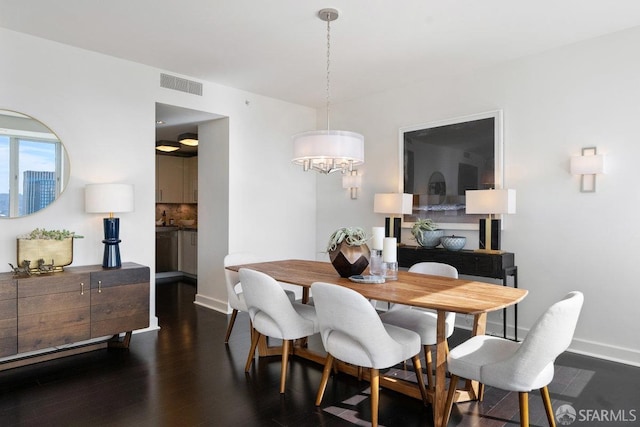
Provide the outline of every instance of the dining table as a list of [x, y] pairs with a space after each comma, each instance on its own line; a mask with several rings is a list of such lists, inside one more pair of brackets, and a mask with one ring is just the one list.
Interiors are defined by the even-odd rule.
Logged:
[[[487, 314], [518, 303], [524, 299], [528, 292], [525, 288], [514, 288], [466, 279], [457, 279], [404, 271], [399, 271], [396, 280], [387, 280], [383, 283], [359, 283], [340, 276], [329, 262], [295, 259], [288, 259], [225, 267], [236, 272], [243, 267], [267, 274], [277, 281], [302, 287], [302, 303], [309, 302], [309, 289], [314, 282], [322, 282], [336, 284], [355, 290], [368, 299], [435, 310], [437, 314], [437, 341], [435, 353], [435, 388], [427, 394], [433, 407], [434, 425], [438, 427], [444, 425], [444, 413], [446, 397], [446, 356], [447, 344], [445, 332], [445, 318], [447, 311], [473, 316], [472, 335], [485, 334]], [[411, 396], [421, 399], [421, 394], [415, 384], [393, 378], [383, 377], [380, 381], [380, 385]], [[466, 381], [465, 388], [457, 391], [456, 401], [476, 400], [481, 398], [482, 388], [477, 382]], [[322, 363], [325, 356], [310, 351], [303, 346], [295, 350], [297, 355]], [[263, 345], [259, 351], [259, 355], [276, 354]], [[358, 371], [350, 371], [348, 367], [344, 367], [345, 371], [359, 375]]]

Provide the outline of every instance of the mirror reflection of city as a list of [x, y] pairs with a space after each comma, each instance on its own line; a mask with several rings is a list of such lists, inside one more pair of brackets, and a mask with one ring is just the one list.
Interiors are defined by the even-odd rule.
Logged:
[[0, 217], [7, 218], [25, 216], [43, 209], [55, 201], [63, 190], [66, 183], [69, 169], [68, 160], [64, 147], [55, 134], [43, 124], [29, 116], [11, 111], [0, 110]]

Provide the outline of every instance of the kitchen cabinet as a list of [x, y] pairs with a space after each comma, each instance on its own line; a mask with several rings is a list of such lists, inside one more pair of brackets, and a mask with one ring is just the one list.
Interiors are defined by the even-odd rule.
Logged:
[[[0, 273], [0, 357], [18, 355], [13, 359], [0, 362], [0, 370], [107, 347], [127, 347], [133, 330], [147, 328], [149, 323], [150, 268], [133, 263], [123, 263], [121, 269], [105, 269], [99, 266], [70, 267], [59, 273], [14, 278], [11, 273]], [[76, 344], [83, 341], [105, 337], [110, 339], [90, 343]], [[124, 341], [118, 339], [119, 334], [125, 332]], [[46, 352], [32, 353], [47, 348]], [[30, 353], [22, 358], [20, 353]]]
[[187, 158], [163, 155], [156, 155], [156, 203], [197, 203], [198, 199], [198, 156]]
[[184, 167], [183, 158], [179, 157], [162, 155], [156, 155], [156, 203], [183, 203], [184, 181]]
[[184, 167], [183, 198], [183, 203], [198, 203], [198, 157], [196, 157], [184, 158]]
[[185, 273], [196, 276], [197, 274], [197, 231], [195, 230], [180, 230], [180, 265], [179, 270]]

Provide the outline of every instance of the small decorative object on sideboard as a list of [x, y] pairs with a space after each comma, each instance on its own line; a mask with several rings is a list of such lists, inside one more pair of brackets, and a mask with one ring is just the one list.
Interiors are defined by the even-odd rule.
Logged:
[[[44, 274], [63, 271], [63, 267], [71, 264], [73, 260], [73, 239], [83, 237], [67, 230], [49, 230], [37, 228], [28, 234], [17, 236], [17, 256], [18, 268], [12, 267], [15, 274], [21, 274], [16, 270], [27, 268], [29, 269], [30, 274]], [[47, 264], [50, 259], [51, 263]]]
[[12, 270], [14, 275], [14, 277], [27, 277], [31, 275], [30, 262], [31, 261], [26, 260], [22, 262], [22, 266], [14, 267], [12, 263], [8, 263]]
[[443, 236], [441, 239], [441, 243], [444, 248], [451, 251], [459, 251], [465, 246], [466, 242], [466, 237], [460, 236], [450, 235], [452, 236]]
[[423, 247], [428, 248], [434, 248], [441, 243], [441, 239], [444, 234], [444, 230], [438, 229], [437, 224], [430, 219], [418, 219], [412, 227], [411, 232], [418, 244]]
[[347, 278], [354, 275], [359, 275], [369, 266], [370, 251], [366, 243], [369, 239], [364, 230], [360, 227], [343, 227], [338, 229], [331, 235], [327, 246], [327, 250], [332, 264], [341, 277]]

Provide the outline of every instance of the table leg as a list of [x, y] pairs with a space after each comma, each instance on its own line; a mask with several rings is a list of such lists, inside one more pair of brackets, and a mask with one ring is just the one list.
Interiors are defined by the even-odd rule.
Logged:
[[[473, 336], [480, 335], [484, 335], [486, 332], [486, 327], [487, 313], [482, 313], [474, 316], [474, 323], [472, 333]], [[472, 399], [482, 400], [483, 396], [483, 385], [476, 381], [469, 381], [468, 379], [467, 383], [470, 393]]]
[[446, 401], [446, 390], [445, 386], [446, 376], [446, 336], [445, 332], [446, 322], [445, 323], [446, 312], [438, 309], [437, 316], [437, 333], [436, 356], [436, 361], [435, 390], [432, 401], [434, 417], [434, 427], [442, 426], [444, 413], [444, 408]]

